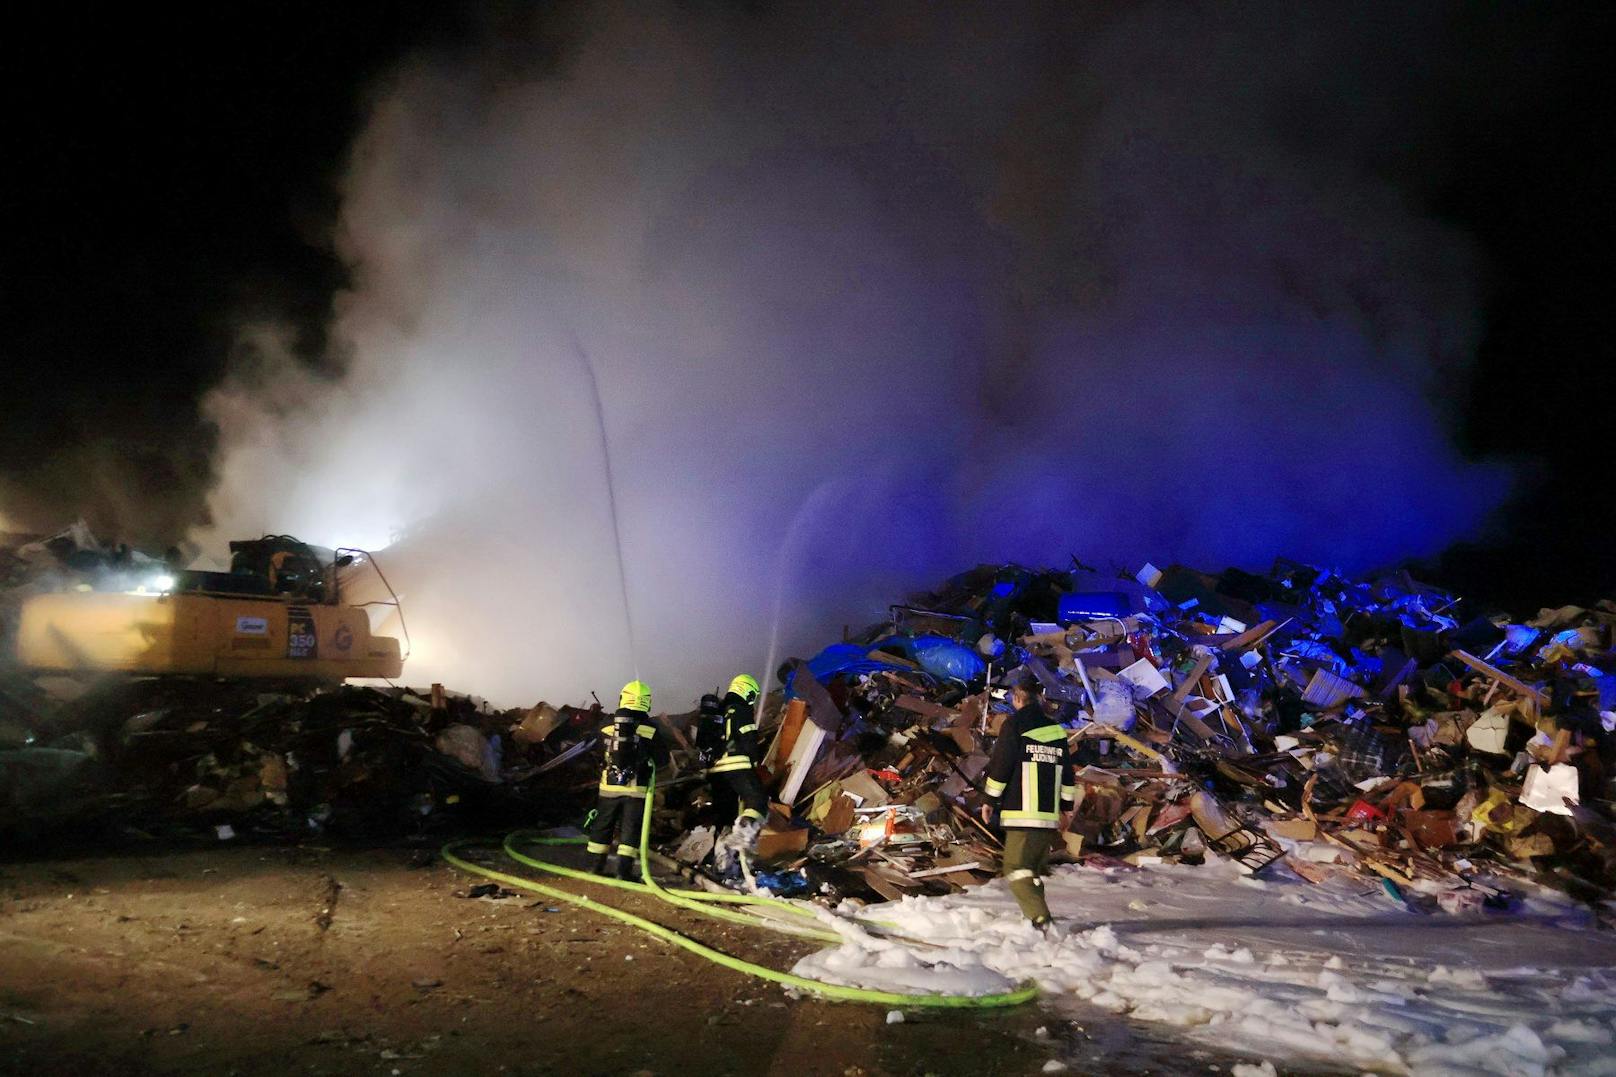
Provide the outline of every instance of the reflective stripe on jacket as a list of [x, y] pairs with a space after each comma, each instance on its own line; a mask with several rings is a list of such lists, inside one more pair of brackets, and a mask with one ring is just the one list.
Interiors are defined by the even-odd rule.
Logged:
[[1015, 712], [1003, 724], [986, 772], [985, 791], [997, 804], [997, 822], [1003, 828], [1058, 829], [1062, 812], [1075, 806], [1076, 794], [1066, 730], [1051, 720], [1036, 703]]
[[750, 769], [756, 766], [758, 756], [756, 715], [754, 706], [736, 693], [728, 693], [724, 700], [722, 743], [722, 753], [707, 770], [708, 775]]

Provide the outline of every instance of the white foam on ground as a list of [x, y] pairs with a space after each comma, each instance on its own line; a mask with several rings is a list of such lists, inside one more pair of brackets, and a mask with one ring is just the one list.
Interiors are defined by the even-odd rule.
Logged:
[[1190, 1037], [1276, 1062], [1395, 1073], [1544, 1075], [1616, 1073], [1616, 941], [1593, 929], [1586, 913], [1547, 891], [1534, 891], [1520, 911], [1463, 917], [1411, 913], [1377, 886], [1343, 878], [1312, 886], [1277, 869], [1262, 881], [1248, 879], [1226, 861], [1198, 867], [1167, 865], [1145, 869], [1058, 868], [1047, 884], [1047, 897], [1061, 930], [1048, 939], [1027, 925], [1001, 881], [947, 898], [907, 898], [870, 910], [871, 918], [893, 923], [906, 935], [936, 944], [923, 948], [850, 930], [844, 945], [802, 958], [795, 972], [839, 983], [892, 990], [984, 993], [1003, 991], [1028, 978], [1038, 980], [1050, 1005], [1073, 999], [1136, 1019], [1178, 1026]]

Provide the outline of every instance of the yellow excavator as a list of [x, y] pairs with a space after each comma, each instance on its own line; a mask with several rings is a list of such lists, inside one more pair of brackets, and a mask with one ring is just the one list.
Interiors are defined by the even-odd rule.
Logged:
[[337, 683], [349, 678], [397, 678], [404, 661], [398, 638], [373, 634], [367, 603], [344, 605], [343, 580], [368, 564], [386, 588], [403, 627], [397, 598], [368, 553], [357, 549], [323, 550], [282, 534], [230, 543], [230, 572], [175, 570], [164, 567], [119, 575], [114, 584], [79, 584], [76, 589], [34, 595], [21, 603], [16, 624], [17, 661], [34, 673], [168, 675]]

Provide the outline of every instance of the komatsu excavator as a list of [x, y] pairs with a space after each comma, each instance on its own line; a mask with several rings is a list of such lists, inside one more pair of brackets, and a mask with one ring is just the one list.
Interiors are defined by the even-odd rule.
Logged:
[[[368, 564], [386, 586], [370, 555], [357, 549], [322, 550], [285, 535], [229, 543], [232, 558], [229, 572], [162, 569], [138, 579], [125, 577], [108, 590], [82, 584], [76, 589], [35, 595], [22, 602], [16, 625], [18, 664], [35, 673], [210, 677], [336, 684], [348, 678], [394, 678], [401, 675], [403, 660], [398, 639], [373, 633], [367, 607], [377, 603], [342, 604], [343, 580]], [[396, 595], [381, 605], [399, 606]]]

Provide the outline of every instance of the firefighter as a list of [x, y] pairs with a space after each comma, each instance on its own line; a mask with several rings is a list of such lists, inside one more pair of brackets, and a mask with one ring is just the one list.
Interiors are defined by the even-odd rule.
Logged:
[[640, 878], [638, 859], [641, 828], [652, 764], [663, 768], [671, 757], [667, 737], [650, 717], [651, 689], [638, 679], [625, 685], [611, 722], [602, 728], [605, 744], [605, 756], [598, 789], [597, 805], [586, 824], [587, 851], [595, 856], [591, 869], [597, 874], [608, 875], [607, 864], [615, 840], [615, 873], [618, 878], [631, 881]]
[[759, 756], [756, 705], [760, 692], [758, 681], [748, 673], [734, 677], [715, 714], [704, 705], [702, 731], [705, 735], [703, 760], [717, 803], [735, 802], [738, 810], [733, 826], [715, 845], [714, 866], [721, 875], [733, 875], [740, 866], [739, 860], [755, 848], [767, 811], [767, 798], [757, 771]]
[[992, 804], [983, 807], [984, 818], [1002, 828], [1005, 835], [1002, 874], [1024, 915], [1041, 931], [1047, 930], [1051, 921], [1041, 876], [1047, 875], [1051, 848], [1064, 826], [1063, 814], [1075, 807], [1076, 789], [1065, 729], [1048, 717], [1042, 706], [1039, 684], [1030, 678], [1015, 684], [1010, 695], [1014, 711], [1002, 725], [986, 773], [985, 791]]

